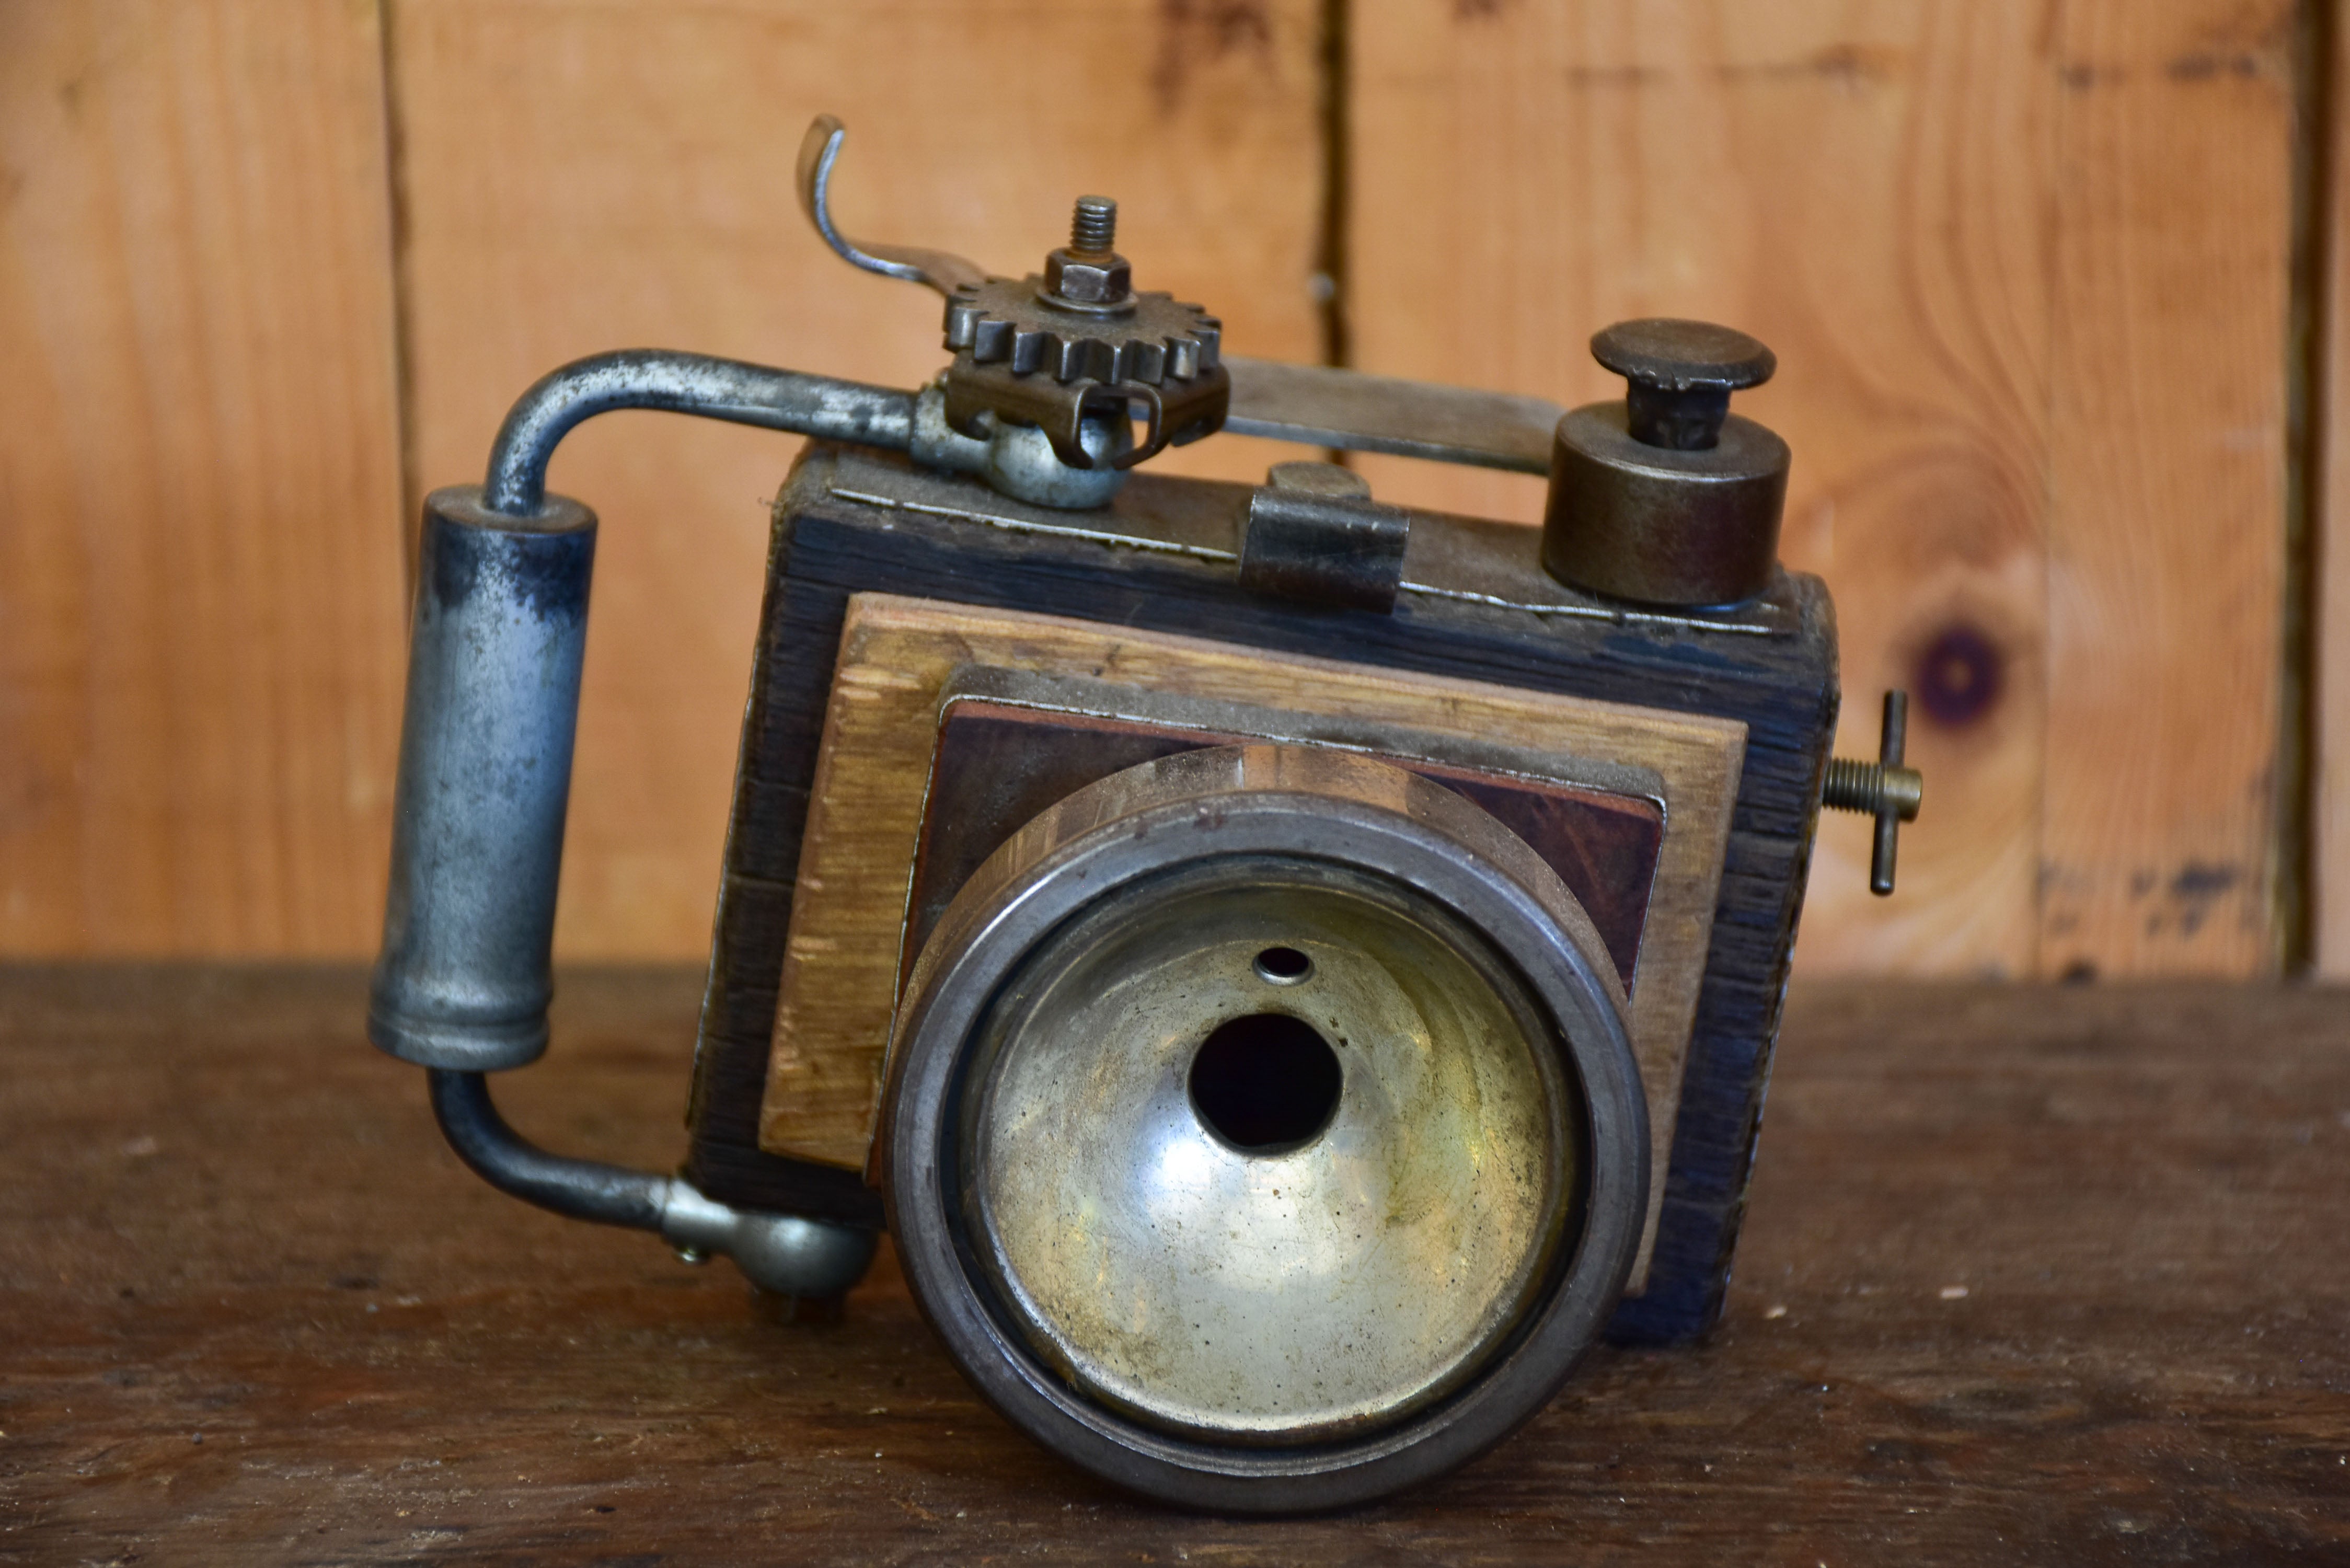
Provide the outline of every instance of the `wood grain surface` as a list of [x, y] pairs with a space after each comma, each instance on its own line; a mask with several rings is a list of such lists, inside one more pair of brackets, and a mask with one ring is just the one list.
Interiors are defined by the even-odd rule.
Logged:
[[362, 952], [379, 934], [399, 706], [403, 620], [390, 254], [379, 37], [373, 11], [338, 0], [107, 1], [78, 5], [0, 5], [0, 952]]
[[[917, 1315], [887, 1257], [835, 1326], [762, 1321], [727, 1264], [687, 1270], [648, 1238], [564, 1222], [495, 1194], [460, 1168], [432, 1130], [418, 1075], [366, 1048], [357, 969], [0, 971], [0, 1563], [2309, 1563], [2350, 1556], [2350, 1287], [2339, 1264], [2340, 1197], [2350, 1169], [2350, 998], [2323, 990], [1797, 986], [1726, 1321], [1699, 1348], [1596, 1352], [1532, 1426], [1452, 1479], [1338, 1519], [1260, 1523], [1185, 1516], [1127, 1501], [1050, 1460], [976, 1401]], [[549, 1061], [500, 1084], [517, 1124], [559, 1149], [666, 1166], [702, 977], [682, 970], [566, 974]]]
[[[1095, 679], [1171, 694], [1248, 702], [1304, 713], [1382, 721], [1426, 732], [1653, 770], [1662, 783], [1668, 816], [1628, 1023], [1648, 1093], [1657, 1171], [1669, 1164], [1690, 1032], [1704, 972], [1747, 728], [1740, 722], [1257, 650], [1060, 618], [969, 608], [879, 593], [850, 599], [816, 771], [775, 1011], [773, 1054], [761, 1113], [760, 1145], [768, 1151], [863, 1169], [879, 1114], [882, 1072], [899, 988], [899, 948], [941, 689], [966, 664]], [[1666, 1184], [1654, 1182], [1648, 1226], [1652, 1238]]]
[[[1798, 961], [1809, 971], [2252, 972], [2277, 962], [2272, 884], [2282, 605], [2285, 356], [2293, 142], [2293, 8], [2288, 0], [1953, 4], [1587, 0], [1551, 5], [1416, 2], [1354, 12], [1347, 316], [1359, 366], [1581, 401], [1621, 393], [1584, 347], [1592, 330], [1620, 316], [1694, 314], [1746, 326], [1778, 349], [1779, 378], [1741, 403], [1787, 435], [1796, 453], [1783, 554], [1828, 579], [1839, 603], [1847, 701], [1840, 750], [1873, 757], [1879, 690], [1912, 691], [1911, 758], [1929, 778], [1927, 810], [1903, 841], [1900, 894], [1887, 906], [1865, 895], [1866, 824], [1826, 823]], [[1535, 515], [1539, 483], [1388, 462], [1367, 465], [1384, 495]]]
[[[1238, 351], [1471, 382], [1580, 401], [1611, 389], [1583, 346], [1595, 325], [1646, 310], [1731, 317], [1779, 348], [1780, 379], [1742, 400], [1795, 446], [1786, 559], [1831, 580], [1845, 625], [1847, 753], [1870, 753], [1877, 689], [1914, 691], [1912, 753], [1933, 782], [1889, 905], [1865, 895], [1866, 825], [1826, 824], [1801, 960], [1806, 970], [2025, 975], [2266, 971], [2302, 914], [2293, 799], [2314, 784], [2315, 941], [2328, 971], [2350, 973], [2350, 871], [2340, 587], [2302, 628], [2287, 523], [2294, 161], [2332, 179], [2307, 221], [2339, 231], [2345, 161], [2296, 109], [2297, 47], [2343, 32], [2313, 0], [1043, 0], [1018, 7], [837, 0], [99, 0], [0, 7], [0, 952], [364, 953], [378, 928], [405, 600], [402, 543], [422, 488], [474, 475], [501, 412], [527, 382], [572, 355], [656, 342], [901, 383], [937, 368], [935, 305], [916, 289], [849, 272], [806, 233], [787, 185], [799, 130], [822, 108], [852, 125], [836, 204], [851, 232], [955, 246], [1002, 268], [1030, 265], [1086, 187], [1120, 196], [1139, 277], [1211, 304]], [[564, 448], [554, 479], [607, 514], [560, 938], [567, 954], [691, 956], [706, 944], [762, 551], [760, 516], [795, 444], [760, 432], [639, 416], [598, 421]], [[1537, 482], [1370, 460], [1382, 495], [1532, 518]], [[1170, 457], [1170, 469], [1247, 477], [1293, 449], [1230, 438]], [[2314, 569], [2341, 576], [2339, 460], [2315, 471]], [[2335, 58], [2302, 74], [2337, 127], [2350, 104]], [[2303, 737], [2299, 691], [2322, 663], [2317, 728]]]
[[2166, 0], [2162, 5], [2064, 7], [2061, 21], [2052, 266], [2048, 708], [2041, 881], [2043, 972], [2248, 972], [2277, 965], [2282, 935], [2276, 901], [2282, 779], [2284, 686], [2286, 376], [2281, 375], [2291, 280], [2294, 6], [2286, 0]]
[[[1000, 271], [1033, 271], [1066, 235], [1070, 201], [1091, 191], [1121, 200], [1120, 240], [1141, 286], [1212, 302], [1234, 351], [1309, 360], [1320, 353], [1313, 272], [1321, 173], [1314, 0], [1232, 6], [1067, 0], [1010, 8], [921, 0], [670, 4], [668, 0], [391, 0], [391, 76], [400, 135], [411, 504], [429, 486], [477, 480], [503, 411], [541, 373], [574, 357], [627, 345], [689, 348], [893, 386], [914, 386], [943, 368], [938, 298], [925, 289], [855, 272], [827, 251], [798, 211], [790, 181], [801, 134], [817, 111], [838, 113], [851, 131], [835, 179], [836, 215], [850, 234], [954, 249]], [[556, 940], [569, 954], [685, 957], [706, 952], [766, 545], [765, 511], [799, 443], [764, 432], [637, 414], [593, 422], [564, 444], [550, 479], [604, 519]], [[1262, 478], [1268, 456], [1295, 450], [1233, 439], [1180, 454], [1169, 466]]]
[[[2309, 475], [2313, 539], [2311, 716], [2311, 853], [2309, 884], [2312, 957], [2316, 972], [2331, 981], [2350, 978], [2350, 542], [2334, 536], [2331, 520], [2350, 517], [2350, 95], [2334, 87], [2327, 99], [2330, 114], [2312, 130], [2327, 179], [2321, 207], [2312, 214], [2317, 242], [2312, 369], [2313, 469]], [[2350, 67], [2350, 31], [2336, 16], [2324, 79], [2338, 84]]]

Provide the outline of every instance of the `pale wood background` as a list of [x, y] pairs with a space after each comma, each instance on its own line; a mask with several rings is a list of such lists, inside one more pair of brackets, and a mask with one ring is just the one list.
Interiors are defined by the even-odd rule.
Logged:
[[[376, 938], [401, 673], [406, 538], [421, 488], [476, 476], [500, 412], [543, 369], [596, 348], [664, 344], [910, 385], [941, 362], [929, 296], [842, 267], [803, 228], [788, 188], [798, 133], [819, 109], [850, 123], [837, 203], [850, 232], [943, 244], [1004, 269], [1034, 265], [1080, 190], [1110, 192], [1144, 284], [1211, 302], [1237, 350], [1584, 400], [1609, 394], [1583, 342], [1615, 317], [1674, 312], [1731, 320], [1773, 344], [1783, 372], [1747, 403], [1796, 448], [1785, 556], [1831, 579], [1844, 625], [1847, 752], [1873, 754], [1877, 691], [1908, 685], [1930, 794], [1889, 903], [1865, 895], [1866, 825], [1827, 825], [1798, 956], [1804, 969], [2010, 975], [2272, 972], [2309, 916], [2327, 970], [2350, 973], [2349, 771], [2350, 675], [2349, 551], [2324, 550], [2326, 516], [2350, 514], [2344, 465], [2301, 462], [2293, 399], [2305, 327], [2345, 375], [2349, 233], [2297, 272], [2296, 193], [2349, 162], [2307, 127], [2334, 73], [2308, 50], [2340, 32], [2313, 0], [0, 0], [0, 953], [366, 953]], [[705, 949], [771, 495], [793, 443], [761, 433], [629, 414], [593, 422], [564, 447], [554, 479], [605, 518], [557, 945], [571, 957], [693, 957]], [[1531, 518], [1539, 483], [1383, 461], [1365, 465], [1388, 497]], [[1250, 477], [1287, 449], [1221, 438], [1173, 466]], [[2321, 433], [2350, 412], [2309, 384]], [[2342, 202], [2304, 212], [2320, 238], [2342, 227]], [[2296, 475], [2319, 500], [2303, 541]]]

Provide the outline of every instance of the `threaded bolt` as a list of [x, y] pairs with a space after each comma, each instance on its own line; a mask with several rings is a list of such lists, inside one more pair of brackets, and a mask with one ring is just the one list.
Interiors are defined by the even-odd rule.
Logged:
[[1071, 254], [1088, 256], [1106, 254], [1114, 250], [1117, 218], [1117, 202], [1112, 199], [1097, 196], [1082, 196], [1075, 203], [1069, 248]]
[[1879, 761], [1871, 763], [1838, 758], [1829, 761], [1823, 786], [1822, 805], [1876, 817], [1876, 833], [1870, 876], [1871, 891], [1881, 897], [1893, 891], [1899, 824], [1916, 819], [1922, 801], [1923, 781], [1920, 773], [1905, 765], [1907, 695], [1892, 691], [1885, 698]]
[[1913, 769], [1838, 757], [1829, 762], [1821, 804], [1829, 808], [1873, 815], [1888, 810], [1907, 820], [1914, 819], [1922, 792], [1922, 777]]

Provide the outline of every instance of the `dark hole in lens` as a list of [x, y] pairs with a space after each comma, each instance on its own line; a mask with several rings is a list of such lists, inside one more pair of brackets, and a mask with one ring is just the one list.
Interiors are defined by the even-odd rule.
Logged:
[[1273, 946], [1261, 950], [1255, 957], [1254, 967], [1261, 977], [1276, 983], [1293, 982], [1304, 979], [1312, 970], [1312, 961], [1303, 951], [1287, 946]]
[[1323, 1129], [1336, 1106], [1343, 1075], [1336, 1054], [1313, 1027], [1285, 1013], [1256, 1013], [1232, 1019], [1212, 1032], [1195, 1055], [1190, 1074], [1190, 1095], [1202, 1119], [1225, 1140], [1247, 1153], [1273, 1152], [1305, 1143]]

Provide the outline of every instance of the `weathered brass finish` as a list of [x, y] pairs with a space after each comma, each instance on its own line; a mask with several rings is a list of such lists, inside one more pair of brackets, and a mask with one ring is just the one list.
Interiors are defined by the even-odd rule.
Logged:
[[1773, 577], [1790, 461], [1787, 444], [1767, 428], [1728, 411], [1731, 391], [1766, 380], [1776, 364], [1769, 350], [1747, 335], [1705, 323], [1661, 319], [1620, 323], [1594, 336], [1594, 357], [1628, 379], [1626, 400], [1587, 405], [1567, 413], [1556, 426], [1544, 524], [1543, 565], [1557, 579], [1590, 591], [1639, 603], [1695, 607], [1726, 607], [1750, 601], [1768, 589]]
[[[1295, 857], [1214, 860], [1168, 881], [1137, 885], [1046, 945], [1012, 981], [969, 1070], [962, 1175], [976, 1251], [1035, 1353], [1096, 1397], [1158, 1426], [1225, 1441], [1299, 1441], [1398, 1421], [1458, 1385], [1493, 1353], [1541, 1283], [1576, 1189], [1575, 1119], [1542, 1014], [1488, 947], [1430, 901], [1391, 883]], [[1194, 1062], [1222, 1024], [1263, 1017], [1303, 1021], [1338, 1060], [1343, 1085], [1326, 1125], [1293, 1146], [1254, 1154], [1221, 1137], [1193, 1093]], [[1299, 979], [1281, 979], [1283, 949], [1307, 960]]]
[[1870, 880], [1871, 892], [1881, 897], [1893, 892], [1899, 825], [1916, 819], [1922, 803], [1923, 781], [1919, 771], [1905, 766], [1907, 693], [1896, 691], [1885, 694], [1879, 762], [1873, 763], [1837, 758], [1828, 763], [1822, 797], [1823, 806], [1877, 817]]
[[1716, 446], [1698, 451], [1645, 445], [1629, 434], [1627, 405], [1622, 401], [1586, 406], [1569, 412], [1557, 426], [1543, 545], [1544, 568], [1565, 583], [1616, 598], [1679, 607], [1728, 606], [1751, 600], [1770, 587], [1791, 459], [1785, 441], [1765, 427], [1732, 413], [1724, 420]]
[[[1110, 1479], [1205, 1507], [1246, 1506], [1275, 1480], [1288, 1508], [1331, 1506], [1465, 1458], [1540, 1407], [1596, 1331], [1633, 1262], [1646, 1203], [1647, 1129], [1618, 983], [1598, 936], [1555, 873], [1497, 822], [1448, 790], [1387, 763], [1317, 747], [1250, 743], [1168, 756], [1080, 788], [1022, 828], [967, 881], [910, 976], [891, 1051], [885, 1172], [892, 1229], [914, 1297], [982, 1391], [1025, 1430]], [[1254, 1086], [1206, 1079], [1264, 1069]]]

